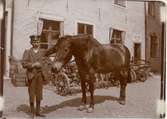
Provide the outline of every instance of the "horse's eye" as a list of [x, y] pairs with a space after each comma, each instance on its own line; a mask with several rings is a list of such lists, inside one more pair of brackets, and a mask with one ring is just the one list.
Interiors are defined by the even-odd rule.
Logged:
[[65, 49], [65, 52], [69, 51], [67, 50], [69, 49]]

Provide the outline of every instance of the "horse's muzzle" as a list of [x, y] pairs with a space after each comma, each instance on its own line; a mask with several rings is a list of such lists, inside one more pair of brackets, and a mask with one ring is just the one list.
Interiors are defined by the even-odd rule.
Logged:
[[58, 73], [59, 71], [55, 68], [52, 67], [51, 70], [52, 73]]
[[62, 67], [63, 64], [60, 62], [56, 62], [53, 64], [52, 71], [52, 72], [56, 73], [60, 71]]

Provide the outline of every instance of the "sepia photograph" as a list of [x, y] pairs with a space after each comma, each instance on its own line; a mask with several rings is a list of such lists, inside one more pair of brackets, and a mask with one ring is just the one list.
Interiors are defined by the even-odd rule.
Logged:
[[3, 119], [44, 119], [67, 118], [160, 118], [165, 118], [166, 88], [166, 35], [167, 7], [165, 2], [154, 0], [0, 0], [0, 117]]

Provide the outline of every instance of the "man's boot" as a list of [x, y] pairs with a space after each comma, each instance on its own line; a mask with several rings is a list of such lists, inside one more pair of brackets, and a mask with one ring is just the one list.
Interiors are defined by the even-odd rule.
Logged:
[[30, 109], [31, 115], [30, 115], [33, 119], [35, 111], [34, 110], [34, 103], [32, 102], [30, 102]]
[[37, 101], [36, 104], [36, 116], [45, 117], [45, 115], [40, 114], [40, 101]]

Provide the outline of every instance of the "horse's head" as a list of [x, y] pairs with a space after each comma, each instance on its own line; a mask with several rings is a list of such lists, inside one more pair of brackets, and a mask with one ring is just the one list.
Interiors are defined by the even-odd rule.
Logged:
[[52, 69], [55, 73], [56, 72], [60, 71], [63, 66], [67, 63], [68, 63], [68, 62], [72, 57], [71, 46], [71, 42], [70, 38], [72, 37], [69, 36], [63, 36], [65, 37], [60, 37], [58, 40], [57, 44], [53, 47], [47, 51], [46, 55], [49, 55], [55, 53], [55, 57]]

